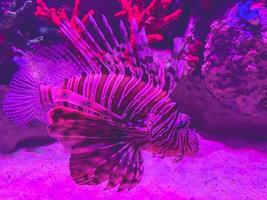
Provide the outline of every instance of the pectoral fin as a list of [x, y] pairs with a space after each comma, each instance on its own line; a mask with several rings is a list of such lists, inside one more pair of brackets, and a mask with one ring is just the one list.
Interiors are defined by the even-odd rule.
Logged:
[[99, 184], [105, 181], [108, 181], [106, 188], [111, 188], [119, 185], [118, 191], [120, 191], [132, 188], [140, 182], [143, 174], [143, 161], [141, 151], [142, 147], [148, 143], [148, 133], [122, 123], [109, 121], [98, 116], [97, 116], [72, 109], [59, 106], [49, 111], [49, 135], [57, 139], [66, 147], [70, 149], [70, 169], [71, 175], [75, 182], [82, 185], [86, 184], [91, 185]]

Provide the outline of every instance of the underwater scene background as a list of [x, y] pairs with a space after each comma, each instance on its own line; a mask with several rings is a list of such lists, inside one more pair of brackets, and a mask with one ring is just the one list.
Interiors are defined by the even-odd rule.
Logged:
[[197, 200], [267, 200], [267, 13], [266, 0], [75, 0], [0, 0], [0, 200], [53, 200], [122, 199]]

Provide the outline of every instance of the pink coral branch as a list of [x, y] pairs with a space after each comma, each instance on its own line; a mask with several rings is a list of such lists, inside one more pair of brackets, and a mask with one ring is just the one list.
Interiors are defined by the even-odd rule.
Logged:
[[59, 25], [63, 20], [67, 20], [67, 15], [64, 9], [48, 8], [46, 4], [43, 0], [36, 0], [37, 6], [35, 13], [35, 15], [49, 18], [50, 19], [57, 25]]
[[176, 11], [164, 17], [160, 22], [160, 23], [157, 24], [156, 29], [159, 29], [164, 27], [168, 25], [173, 21], [179, 18], [183, 12], [182, 9], [177, 9]]
[[[148, 35], [148, 39], [150, 43], [161, 41], [165, 38], [163, 36], [161, 33], [166, 26], [167, 26], [172, 22], [179, 19], [184, 10], [178, 9], [170, 13], [169, 9], [174, 0], [151, 0], [147, 7], [145, 5], [145, 1], [141, 0], [136, 0], [134, 4], [132, 0], [117, 0], [121, 3], [122, 10], [116, 13], [115, 12], [115, 16], [120, 17], [126, 16], [130, 24], [134, 18], [135, 19], [139, 27], [145, 27]], [[134, 42], [133, 27], [130, 28], [131, 34], [131, 39], [132, 45]]]
[[[79, 27], [76, 23], [75, 20], [79, 15], [80, 0], [75, 0], [75, 5], [71, 16], [70, 19], [68, 18], [65, 9], [61, 8], [48, 8], [48, 7], [44, 1], [45, 0], [36, 0], [37, 5], [35, 13], [35, 15], [49, 18], [51, 20], [58, 26], [60, 25], [63, 20], [68, 21], [73, 28], [79, 33], [80, 32], [80, 28]], [[95, 11], [91, 10], [82, 18], [82, 21], [84, 24], [88, 22], [88, 20], [89, 16], [93, 15]]]
[[79, 16], [79, 12], [80, 0], [75, 0], [75, 3], [74, 8], [72, 14], [71, 20], [71, 24], [75, 23], [75, 18]]
[[85, 26], [86, 23], [87, 25], [89, 21], [89, 17], [93, 15], [94, 15], [95, 11], [93, 10], [89, 10], [87, 14], [83, 16], [85, 17], [82, 18], [82, 21]]

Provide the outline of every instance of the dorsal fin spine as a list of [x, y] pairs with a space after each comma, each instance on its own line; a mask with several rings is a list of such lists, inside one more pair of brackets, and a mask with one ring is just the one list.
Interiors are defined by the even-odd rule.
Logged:
[[110, 53], [115, 62], [119, 63], [117, 65], [118, 69], [120, 72], [120, 74], [125, 74], [125, 70], [127, 64], [128, 67], [128, 63], [122, 62], [120, 58], [125, 58], [125, 55], [123, 51], [122, 53], [122, 45], [119, 45], [118, 41], [114, 34], [112, 29], [108, 21], [104, 15], [102, 15], [102, 19], [106, 29], [109, 34], [112, 41], [115, 47], [115, 49]]
[[75, 20], [75, 22], [79, 25], [81, 30], [82, 30], [85, 35], [89, 40], [95, 47], [97, 51], [101, 52], [103, 51], [94, 39], [90, 33], [90, 32], [87, 31], [83, 23], [76, 17]]
[[116, 38], [110, 25], [108, 22], [107, 18], [103, 15], [102, 14], [102, 19], [104, 24], [107, 29], [109, 34], [110, 34], [112, 40], [115, 46], [115, 47], [119, 47], [119, 44], [117, 38]]
[[67, 22], [63, 22], [60, 27], [61, 30], [65, 35], [73, 44], [80, 52], [83, 55], [87, 62], [91, 64], [91, 65], [86, 67], [90, 68], [88, 70], [89, 72], [96, 71], [96, 72], [100, 70], [96, 67], [94, 67], [90, 58], [94, 53], [89, 45], [74, 31], [72, 29], [69, 23]]
[[124, 43], [126, 46], [129, 52], [130, 56], [130, 58], [133, 64], [136, 65], [136, 60], [134, 56], [133, 50], [128, 38], [128, 34], [126, 30], [125, 26], [122, 20], [120, 22], [120, 27], [122, 34], [124, 42]]
[[104, 44], [110, 53], [112, 53], [112, 49], [110, 45], [105, 38], [104, 34], [103, 33], [96, 22], [92, 16], [89, 17], [91, 23], [99, 35], [102, 40], [103, 40]]
[[[101, 39], [104, 43], [105, 46], [108, 50], [110, 54], [107, 53], [102, 56], [106, 59], [101, 59], [101, 60], [106, 68], [110, 73], [115, 73], [116, 69], [114, 65], [112, 65], [113, 61], [113, 58], [115, 61], [116, 57], [113, 56], [113, 54], [118, 51], [114, 51], [111, 46], [106, 39], [103, 33], [96, 22], [93, 17], [90, 17], [90, 21], [93, 26], [97, 32]], [[103, 14], [102, 19], [104, 24], [113, 42], [115, 47], [119, 47], [119, 44], [108, 22], [104, 15]], [[103, 52], [104, 52], [97, 44], [93, 38], [89, 31], [87, 31], [79, 20], [78, 18], [75, 20], [79, 21], [79, 25], [80, 23], [83, 28], [83, 29], [87, 36], [88, 34], [89, 39], [93, 42], [96, 47], [97, 45], [97, 50], [102, 53]], [[124, 68], [121, 66], [120, 65], [119, 69], [122, 74], [124, 74]]]
[[[98, 57], [101, 55], [96, 54], [94, 50], [85, 42], [83, 38], [74, 31], [73, 32], [70, 26], [71, 25], [66, 22], [61, 25], [62, 32], [63, 30], [64, 32], [64, 34], [71, 40], [73, 44], [82, 54], [87, 61], [89, 66], [87, 66], [89, 69], [85, 71], [91, 73], [101, 73], [101, 68], [99, 67], [99, 63], [100, 64], [105, 67], [109, 70], [110, 69], [109, 65], [105, 59]], [[74, 38], [76, 37], [79, 38], [78, 41]], [[100, 53], [104, 50], [100, 50], [102, 51], [97, 53]], [[88, 34], [89, 32], [85, 30]], [[95, 62], [98, 61], [98, 63]]]

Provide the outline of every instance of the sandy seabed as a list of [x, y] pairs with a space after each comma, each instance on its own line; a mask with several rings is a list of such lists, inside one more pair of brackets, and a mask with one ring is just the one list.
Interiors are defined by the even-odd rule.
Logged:
[[84, 200], [105, 199], [120, 200], [125, 199], [129, 200], [133, 199], [156, 200], [237, 200], [266, 200], [267, 196], [267, 144], [263, 144], [257, 145], [257, 148], [247, 147], [232, 148], [221, 143], [202, 139], [201, 142], [200, 151], [196, 157], [192, 158], [187, 157], [178, 163], [173, 163], [171, 159], [161, 159], [157, 157], [153, 157], [150, 153], [144, 153], [145, 167], [145, 172], [142, 182], [136, 187], [130, 191], [119, 193], [113, 190], [103, 191], [104, 185], [96, 186], [80, 186], [74, 183], [69, 175], [68, 166], [68, 155], [59, 143], [41, 147], [33, 148], [23, 148], [13, 153], [0, 156], [0, 200]]

